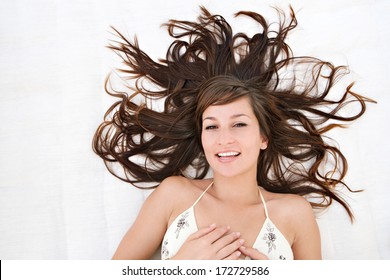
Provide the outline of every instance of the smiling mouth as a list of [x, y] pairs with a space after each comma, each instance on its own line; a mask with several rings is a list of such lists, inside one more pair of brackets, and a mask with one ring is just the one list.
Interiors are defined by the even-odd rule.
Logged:
[[223, 153], [219, 153], [218, 152], [217, 157], [222, 158], [233, 158], [238, 156], [241, 154], [238, 152], [225, 152]]

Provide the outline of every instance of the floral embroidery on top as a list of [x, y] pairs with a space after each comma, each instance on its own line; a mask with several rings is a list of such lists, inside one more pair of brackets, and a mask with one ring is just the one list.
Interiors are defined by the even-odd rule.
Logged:
[[185, 212], [187, 213], [182, 214], [180, 219], [179, 220], [177, 224], [177, 227], [175, 231], [176, 237], [177, 239], [179, 236], [180, 232], [185, 226], [189, 227], [189, 222], [188, 224], [187, 218], [189, 214], [189, 212]]
[[162, 252], [161, 250], [162, 255], [166, 258], [169, 256], [169, 252], [167, 248], [168, 242], [169, 241], [164, 240], [163, 244], [162, 245]]
[[276, 239], [276, 235], [273, 233], [274, 229], [270, 224], [271, 223], [267, 223], [267, 228], [265, 229], [269, 232], [264, 235], [263, 240], [266, 240], [266, 242], [268, 246], [268, 253], [269, 253], [273, 250], [271, 249], [276, 249], [276, 245], [274, 243]]

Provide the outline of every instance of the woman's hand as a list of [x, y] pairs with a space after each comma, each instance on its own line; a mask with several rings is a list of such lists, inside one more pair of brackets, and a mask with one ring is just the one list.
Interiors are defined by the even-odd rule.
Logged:
[[239, 248], [244, 244], [244, 240], [239, 238], [241, 233], [233, 232], [229, 232], [231, 227], [225, 226], [218, 227], [214, 224], [207, 227], [200, 229], [196, 232], [190, 235], [179, 250], [177, 254], [171, 259], [189, 259], [193, 260], [198, 259], [213, 259], [220, 260], [225, 259], [230, 260], [234, 260], [239, 258], [241, 254]]
[[268, 260], [269, 258], [265, 255], [259, 252], [258, 250], [254, 249], [255, 248], [241, 246], [239, 249], [243, 256], [248, 257], [253, 260]]

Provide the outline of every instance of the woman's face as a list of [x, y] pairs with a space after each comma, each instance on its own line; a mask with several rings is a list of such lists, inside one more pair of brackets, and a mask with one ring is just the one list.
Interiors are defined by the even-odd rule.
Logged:
[[258, 121], [253, 111], [248, 97], [243, 97], [231, 103], [223, 105], [213, 105], [208, 107], [204, 112], [202, 118], [202, 144], [205, 154], [207, 160], [213, 170], [214, 174], [219, 174], [223, 176], [229, 177], [252, 173], [256, 176], [258, 159], [260, 150], [267, 148], [267, 141], [260, 133], [260, 129]]

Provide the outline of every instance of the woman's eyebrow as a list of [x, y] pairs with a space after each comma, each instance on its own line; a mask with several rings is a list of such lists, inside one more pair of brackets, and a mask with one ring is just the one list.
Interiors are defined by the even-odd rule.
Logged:
[[234, 118], [238, 118], [244, 116], [244, 117], [248, 117], [248, 118], [250, 117], [246, 114], [243, 113], [239, 114], [235, 114], [231, 116], [232, 120]]
[[[242, 113], [238, 114], [235, 114], [229, 117], [232, 119], [238, 118], [244, 116], [244, 117], [248, 117], [248, 118], [250, 117], [246, 114]], [[213, 120], [213, 121], [217, 120], [217, 118], [212, 116], [208, 116], [210, 117], [205, 117], [203, 120], [203, 121], [208, 120]]]
[[207, 117], [203, 119], [203, 121], [208, 120], [216, 120], [216, 118], [214, 117]]

